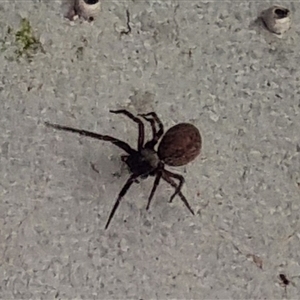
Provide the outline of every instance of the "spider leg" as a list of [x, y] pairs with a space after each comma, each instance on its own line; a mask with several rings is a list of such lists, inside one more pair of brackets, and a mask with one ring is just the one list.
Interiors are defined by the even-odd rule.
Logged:
[[174, 198], [178, 193], [178, 192], [182, 190], [181, 189], [185, 181], [183, 176], [178, 174], [176, 174], [166, 170], [164, 170], [165, 174], [170, 177], [172, 177], [179, 180], [179, 183], [175, 190], [174, 194], [171, 196], [169, 202], [172, 202]]
[[178, 190], [179, 185], [178, 187], [177, 185], [174, 181], [170, 176], [170, 174], [174, 175], [176, 175], [166, 170], [163, 170], [162, 176], [163, 180], [164, 180], [168, 183], [173, 187], [174, 187], [176, 191], [175, 192], [172, 196], [171, 199], [172, 200], [174, 195], [174, 198], [178, 193], [178, 195], [190, 212], [194, 215], [194, 211], [193, 210], [190, 206], [186, 198], [181, 192], [181, 188], [182, 184]]
[[80, 135], [90, 137], [96, 139], [110, 142], [118, 147], [122, 149], [129, 154], [132, 154], [136, 152], [136, 151], [131, 148], [128, 144], [120, 140], [110, 136], [106, 135], [102, 135], [88, 131], [83, 130], [65, 126], [57, 125], [59, 124], [53, 124], [48, 122], [44, 122], [47, 127], [51, 127], [56, 129], [59, 130], [77, 133]]
[[138, 150], [139, 152], [142, 148], [144, 144], [144, 125], [142, 121], [138, 118], [136, 117], [128, 111], [126, 110], [110, 110], [111, 113], [118, 114], [123, 114], [130, 118], [132, 120], [136, 123], [138, 124], [139, 131], [138, 138]]
[[[142, 115], [140, 116], [143, 117], [146, 121], [150, 123], [152, 131], [152, 139], [154, 139], [157, 134], [157, 132], [154, 119], [149, 119], [145, 117]], [[148, 141], [147, 144], [149, 143]]]
[[134, 175], [136, 174], [130, 176], [130, 177], [125, 184], [121, 190], [114, 205], [112, 209], [105, 227], [105, 229], [107, 229], [118, 207], [122, 199], [132, 184], [133, 183], [134, 183], [136, 179], [139, 175]]
[[[164, 132], [164, 128], [162, 123], [155, 112], [151, 112], [146, 114], [142, 114], [139, 116], [143, 117], [146, 121], [150, 123], [152, 130], [152, 136], [153, 134], [152, 140], [146, 143], [145, 148], [148, 148], [153, 149], [156, 144], [163, 134]], [[156, 122], [159, 128], [159, 130], [157, 131], [155, 126], [155, 122]]]
[[149, 196], [147, 205], [146, 210], [148, 210], [150, 206], [151, 201], [159, 184], [160, 180], [162, 176], [162, 172], [160, 171], [158, 171], [158, 172], [155, 179], [151, 192]]

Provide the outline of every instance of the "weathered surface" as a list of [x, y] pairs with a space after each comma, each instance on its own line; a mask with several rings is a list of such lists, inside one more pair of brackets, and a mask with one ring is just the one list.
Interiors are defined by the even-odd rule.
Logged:
[[[300, 50], [299, 35], [300, 1], [288, 3], [294, 22], [291, 29], [280, 39], [263, 29], [258, 29], [251, 24], [261, 11], [269, 6], [255, 1], [103, 1], [100, 16], [91, 24], [78, 20], [71, 23], [61, 16], [61, 4], [57, 1], [0, 1], [1, 63], [0, 87], [0, 299], [7, 299], [168, 299], [284, 299], [285, 293], [277, 276], [282, 272], [289, 278], [300, 273], [299, 217], [300, 177], [299, 56]], [[109, 114], [108, 110], [122, 108], [139, 113], [155, 111], [162, 117], [166, 129], [181, 122], [193, 123], [201, 132], [203, 140], [202, 154], [186, 168], [184, 193], [195, 210], [202, 210], [193, 217], [178, 200], [167, 204], [172, 189], [164, 183], [159, 187], [150, 212], [145, 210], [152, 183], [150, 179], [134, 186], [123, 201], [119, 216], [105, 233], [104, 226], [116, 195], [129, 174], [120, 161], [120, 150], [108, 144], [45, 128], [44, 121], [82, 128], [122, 138], [134, 146], [137, 140], [136, 125]], [[44, 51], [35, 51], [30, 63], [26, 58], [15, 61], [14, 33], [19, 29], [22, 17], [29, 19], [34, 35], [39, 38]], [[287, 290], [288, 299], [298, 299], [300, 281], [295, 276]], [[126, 8], [130, 13], [131, 32], [126, 35], [127, 25]], [[185, 168], [171, 168], [182, 174]], [[91, 161], [99, 173], [92, 171]]]

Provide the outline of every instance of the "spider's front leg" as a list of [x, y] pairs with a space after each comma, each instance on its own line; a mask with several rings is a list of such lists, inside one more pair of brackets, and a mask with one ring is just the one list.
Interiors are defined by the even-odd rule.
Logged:
[[138, 151], [139, 151], [143, 148], [144, 144], [144, 125], [142, 121], [138, 118], [129, 112], [130, 111], [124, 110], [110, 110], [111, 113], [118, 114], [123, 114], [125, 115], [136, 123], [138, 124], [139, 131], [138, 138]]
[[139, 176], [139, 175], [132, 174], [125, 184], [121, 190], [114, 205], [112, 209], [105, 227], [105, 229], [107, 229], [118, 207], [122, 199], [126, 193], [129, 189], [132, 184], [136, 181]]
[[48, 122], [44, 122], [47, 127], [51, 127], [58, 130], [71, 132], [76, 133], [80, 135], [90, 137], [96, 139], [110, 142], [118, 147], [122, 149], [130, 155], [136, 152], [136, 151], [131, 148], [128, 144], [120, 140], [110, 136], [106, 135], [102, 135], [92, 132], [80, 129], [73, 128], [71, 127], [54, 124]]
[[150, 207], [150, 204], [152, 199], [159, 184], [163, 174], [163, 165], [161, 162], [158, 167], [154, 172], [156, 172], [152, 175], [155, 175], [155, 178], [152, 189], [149, 196], [147, 205], [146, 209], [147, 211]]
[[148, 201], [146, 208], [146, 210], [149, 210], [151, 202], [152, 199], [158, 186], [162, 176], [162, 173], [160, 172], [156, 175], [155, 179], [151, 192], [149, 196]]
[[[139, 115], [144, 118], [146, 121], [150, 123], [152, 131], [152, 136], [153, 134], [152, 140], [146, 143], [145, 148], [154, 149], [155, 146], [163, 134], [164, 132], [164, 128], [162, 123], [155, 112], [151, 112], [146, 114], [143, 114]], [[156, 125], [157, 124], [159, 129], [157, 132]]]

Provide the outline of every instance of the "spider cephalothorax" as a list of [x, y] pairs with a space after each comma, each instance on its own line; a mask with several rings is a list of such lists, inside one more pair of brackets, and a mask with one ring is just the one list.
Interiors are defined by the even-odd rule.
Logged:
[[[44, 123], [48, 126], [57, 129], [77, 133], [81, 135], [90, 137], [101, 140], [108, 141], [122, 149], [128, 154], [122, 156], [122, 160], [126, 163], [130, 170], [131, 175], [121, 190], [110, 214], [105, 227], [107, 229], [118, 207], [121, 200], [133, 183], [150, 176], [155, 176], [154, 184], [148, 199], [147, 209], [149, 209], [152, 198], [161, 179], [162, 179], [176, 189], [170, 199], [170, 203], [177, 194], [192, 214], [194, 213], [184, 195], [180, 192], [184, 181], [183, 176], [169, 171], [164, 168], [165, 164], [172, 166], [182, 166], [192, 161], [199, 155], [201, 148], [201, 136], [198, 130], [194, 125], [187, 123], [180, 123], [170, 128], [163, 137], [164, 129], [162, 123], [155, 112], [140, 115], [143, 119], [150, 123], [152, 131], [152, 139], [144, 144], [144, 125], [141, 119], [137, 117], [125, 110], [118, 110], [109, 112], [119, 114], [124, 114], [138, 124], [139, 130], [137, 150], [133, 149], [126, 143], [113, 137], [106, 135], [102, 135], [79, 129], [48, 123]], [[155, 147], [161, 137], [162, 139], [156, 152]], [[176, 179], [180, 182], [178, 184], [172, 179]]]

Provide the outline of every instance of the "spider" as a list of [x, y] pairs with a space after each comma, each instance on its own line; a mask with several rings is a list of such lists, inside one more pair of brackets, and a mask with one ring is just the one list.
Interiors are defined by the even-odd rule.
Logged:
[[[185, 179], [182, 175], [176, 174], [165, 169], [165, 165], [174, 166], [182, 166], [192, 161], [200, 154], [201, 146], [201, 136], [199, 131], [194, 125], [187, 123], [181, 123], [171, 127], [164, 135], [164, 128], [162, 123], [155, 112], [135, 116], [126, 110], [111, 110], [110, 113], [125, 115], [137, 124], [139, 132], [138, 135], [137, 150], [134, 149], [125, 142], [111, 136], [98, 134], [92, 132], [51, 123], [45, 121], [45, 125], [56, 129], [75, 133], [96, 139], [110, 142], [125, 151], [128, 155], [122, 155], [121, 160], [126, 163], [130, 170], [131, 174], [119, 193], [115, 203], [112, 209], [105, 227], [107, 229], [122, 199], [133, 183], [139, 183], [139, 179], [144, 179], [150, 176], [155, 176], [154, 183], [148, 199], [146, 210], [150, 208], [151, 201], [159, 184], [162, 179], [172, 186], [175, 190], [170, 199], [170, 203], [177, 194], [189, 211], [194, 215], [194, 212], [190, 206], [185, 196], [182, 194], [181, 189]], [[145, 132], [143, 124], [141, 117], [150, 124], [152, 131], [152, 139], [146, 142], [144, 140]], [[155, 147], [162, 136], [162, 139], [158, 146], [158, 150], [156, 152]], [[175, 180], [179, 181], [178, 185]]]

